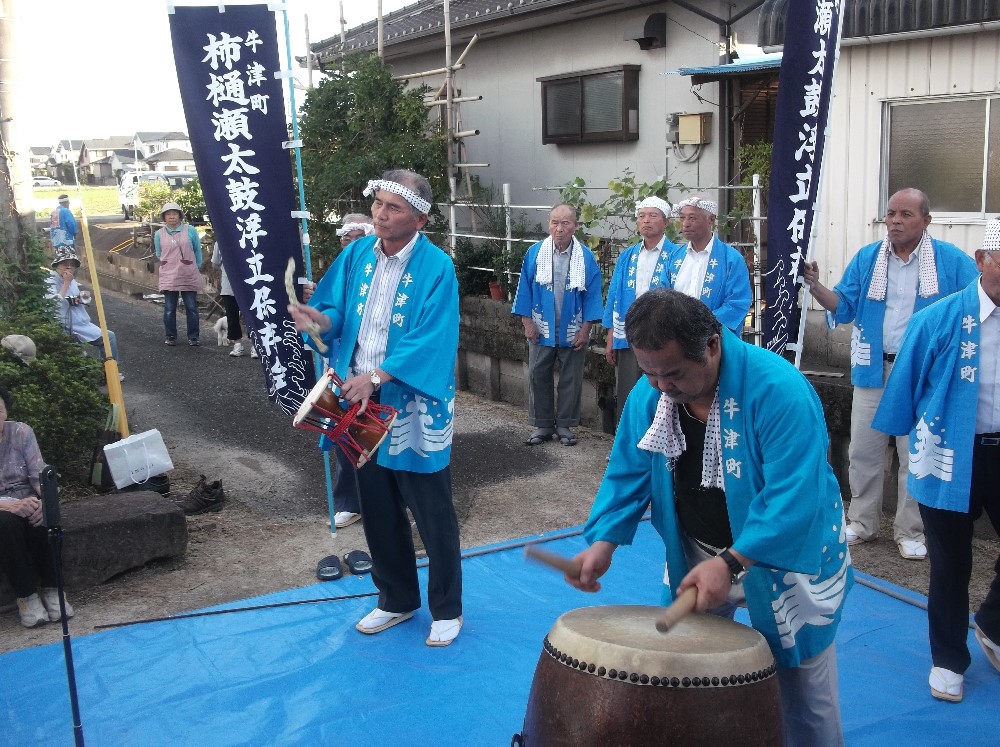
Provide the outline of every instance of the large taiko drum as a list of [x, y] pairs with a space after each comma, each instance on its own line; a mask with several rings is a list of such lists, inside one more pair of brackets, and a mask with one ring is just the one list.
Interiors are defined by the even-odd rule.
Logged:
[[779, 688], [775, 662], [765, 639], [752, 628], [711, 615], [688, 615], [663, 635], [654, 625], [664, 608], [645, 606], [606, 606], [577, 609], [560, 616], [547, 637], [534, 675], [522, 732], [514, 736], [511, 744], [526, 747], [582, 747], [690, 745], [782, 745], [783, 733]]
[[345, 411], [332, 387], [343, 384], [333, 369], [327, 369], [305, 399], [293, 419], [294, 427], [311, 430], [324, 434], [347, 455], [348, 459], [359, 468], [370, 460], [376, 450], [388, 434], [398, 413], [393, 407], [376, 403], [370, 401], [364, 413], [359, 414], [360, 403], [356, 403]]

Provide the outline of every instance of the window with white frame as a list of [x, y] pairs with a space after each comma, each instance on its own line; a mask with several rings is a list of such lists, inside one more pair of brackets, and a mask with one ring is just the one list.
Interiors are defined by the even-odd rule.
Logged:
[[638, 140], [638, 115], [639, 99], [638, 78], [640, 65], [620, 65], [611, 67], [540, 78], [542, 101], [542, 144], [560, 144], [607, 141]]
[[886, 198], [902, 187], [917, 187], [928, 195], [933, 214], [961, 214], [980, 217], [1000, 212], [1000, 123], [1000, 96], [890, 102], [887, 107], [887, 141]]

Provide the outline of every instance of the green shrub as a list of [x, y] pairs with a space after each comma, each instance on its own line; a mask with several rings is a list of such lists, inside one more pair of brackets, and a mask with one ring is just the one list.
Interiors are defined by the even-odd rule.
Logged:
[[81, 344], [64, 332], [54, 317], [54, 303], [45, 298], [45, 271], [41, 266], [46, 261], [36, 237], [27, 241], [25, 269], [6, 259], [0, 267], [0, 278], [15, 291], [5, 301], [0, 319], [0, 338], [10, 334], [26, 334], [36, 344], [37, 358], [31, 365], [25, 365], [5, 350], [0, 355], [0, 385], [12, 393], [14, 402], [9, 415], [10, 419], [25, 422], [33, 428], [46, 462], [56, 467], [65, 482], [84, 482], [96, 436], [106, 417], [108, 402], [99, 389], [104, 380], [102, 365], [95, 359], [84, 355]]

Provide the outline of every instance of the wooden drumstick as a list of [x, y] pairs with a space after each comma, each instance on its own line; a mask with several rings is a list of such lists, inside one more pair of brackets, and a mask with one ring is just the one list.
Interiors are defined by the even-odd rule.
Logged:
[[528, 544], [525, 549], [525, 556], [540, 563], [561, 571], [568, 576], [572, 578], [578, 579], [581, 572], [581, 565], [579, 561], [576, 561], [540, 548], [534, 545]]
[[[299, 306], [303, 305], [297, 299], [294, 286], [295, 276], [295, 263], [294, 258], [290, 257], [287, 266], [285, 276], [285, 285], [286, 291], [290, 305]], [[318, 323], [310, 321], [304, 330], [316, 346], [319, 353], [324, 354], [329, 350], [328, 346], [324, 343], [320, 337], [320, 329]]]
[[656, 630], [664, 634], [672, 628], [684, 617], [694, 611], [697, 599], [697, 588], [693, 586], [688, 588], [678, 596], [675, 600], [664, 612], [655, 624]]

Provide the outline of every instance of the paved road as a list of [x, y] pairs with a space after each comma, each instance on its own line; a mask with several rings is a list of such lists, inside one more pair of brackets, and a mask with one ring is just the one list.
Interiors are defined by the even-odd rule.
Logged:
[[[110, 326], [118, 334], [126, 409], [132, 432], [158, 427], [178, 468], [172, 480], [182, 486], [185, 479], [192, 485], [199, 474], [222, 479], [228, 495], [267, 516], [296, 518], [327, 513], [323, 460], [316, 447], [318, 435], [292, 428], [291, 419], [267, 400], [259, 360], [229, 357], [230, 348], [217, 346], [215, 332], [203, 318], [201, 347], [163, 345], [162, 305], [105, 292], [106, 311]], [[524, 414], [515, 408], [459, 393], [452, 465], [455, 498], [460, 522], [476, 511], [486, 513], [492, 526], [483, 540], [509, 533], [501, 528], [504, 521], [514, 525], [526, 520], [525, 534], [558, 525], [567, 518], [566, 503], [575, 507], [574, 518], [584, 517], [604, 468], [611, 437], [580, 428], [580, 446], [567, 449], [553, 442], [534, 449], [521, 444], [528, 430]], [[551, 512], [536, 530], [529, 517], [547, 513]], [[183, 310], [178, 310], [178, 329], [183, 329]], [[534, 500], [530, 509], [518, 503]]]

